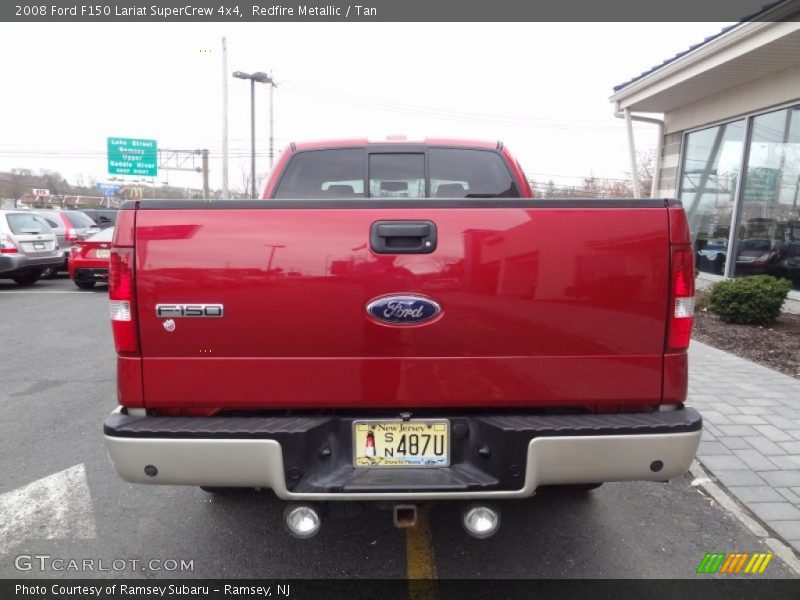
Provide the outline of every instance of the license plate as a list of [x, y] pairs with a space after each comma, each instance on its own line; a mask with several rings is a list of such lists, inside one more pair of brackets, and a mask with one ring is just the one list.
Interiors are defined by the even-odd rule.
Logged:
[[43, 243], [38, 242], [34, 242], [34, 249], [37, 250], [41, 250], [45, 249], [45, 244]]
[[353, 422], [354, 467], [441, 467], [449, 465], [449, 420], [413, 420], [365, 421]]
[[110, 256], [110, 250], [107, 250], [101, 249], [96, 251], [96, 257], [99, 258], [109, 258]]

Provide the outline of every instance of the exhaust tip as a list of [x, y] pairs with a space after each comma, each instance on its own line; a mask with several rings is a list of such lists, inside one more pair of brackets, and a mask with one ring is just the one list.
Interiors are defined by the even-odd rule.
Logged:
[[416, 526], [417, 518], [417, 509], [416, 505], [394, 505], [393, 514], [394, 525], [398, 528], [411, 528]]
[[315, 536], [318, 533], [321, 526], [321, 517], [314, 507], [306, 505], [294, 505], [286, 508], [284, 515], [285, 523], [288, 530], [291, 535], [299, 539], [308, 539]]
[[471, 506], [463, 513], [463, 524], [466, 531], [470, 536], [480, 539], [485, 539], [491, 537], [499, 530], [500, 522], [500, 515], [497, 510], [488, 506], [481, 505], [479, 506]]

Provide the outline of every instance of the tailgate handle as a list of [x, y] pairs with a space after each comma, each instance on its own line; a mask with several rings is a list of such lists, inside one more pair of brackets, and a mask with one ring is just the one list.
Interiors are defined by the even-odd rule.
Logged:
[[370, 233], [371, 247], [374, 252], [380, 254], [425, 254], [433, 252], [436, 248], [437, 240], [437, 234], [436, 225], [430, 221], [377, 221], [372, 224]]

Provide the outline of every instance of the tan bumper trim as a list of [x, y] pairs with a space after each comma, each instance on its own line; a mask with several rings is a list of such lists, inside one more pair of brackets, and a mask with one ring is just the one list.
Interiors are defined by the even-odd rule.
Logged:
[[[281, 445], [275, 440], [197, 439], [104, 437], [108, 454], [119, 476], [128, 482], [148, 484], [261, 487], [273, 489], [278, 497], [288, 500], [384, 500], [499, 499], [531, 496], [539, 485], [625, 481], [666, 481], [687, 471], [696, 453], [702, 431], [684, 433], [598, 436], [538, 437], [529, 443], [524, 485], [520, 490], [469, 492], [369, 493], [292, 493], [286, 488]], [[153, 478], [144, 473], [147, 465], [154, 465], [159, 472]], [[657, 472], [650, 470], [653, 461], [661, 461], [663, 468]]]

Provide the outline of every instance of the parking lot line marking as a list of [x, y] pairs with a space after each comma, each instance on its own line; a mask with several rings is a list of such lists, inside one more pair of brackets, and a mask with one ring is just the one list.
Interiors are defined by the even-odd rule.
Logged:
[[419, 508], [416, 526], [406, 530], [407, 576], [409, 583], [409, 600], [435, 600], [438, 596], [438, 586], [431, 533], [427, 508]]
[[92, 502], [88, 486], [84, 464], [79, 464], [6, 493], [0, 494], [0, 555], [10, 550], [12, 546], [30, 539], [90, 539], [96, 537], [96, 528], [92, 510]]

